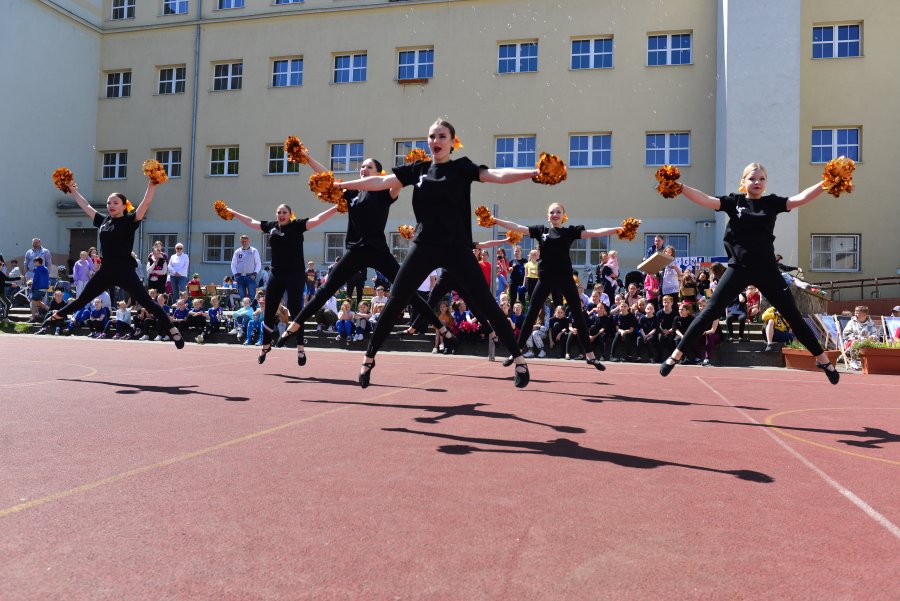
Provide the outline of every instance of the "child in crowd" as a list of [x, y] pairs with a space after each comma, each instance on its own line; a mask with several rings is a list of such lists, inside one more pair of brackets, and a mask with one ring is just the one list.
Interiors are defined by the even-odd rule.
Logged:
[[[439, 304], [437, 316], [439, 321], [449, 330], [452, 332], [455, 327], [455, 322], [452, 314], [450, 311], [449, 304], [445, 301], [441, 301]], [[432, 353], [446, 352], [450, 346], [445, 346], [443, 343], [443, 337], [439, 331], [436, 331], [435, 336], [434, 347]]]
[[245, 297], [241, 302], [241, 307], [236, 311], [232, 315], [234, 326], [232, 330], [227, 333], [231, 335], [236, 335], [238, 340], [242, 340], [245, 334], [249, 329], [248, 324], [252, 319], [254, 311], [249, 297]]
[[760, 312], [761, 295], [758, 289], [753, 285], [748, 285], [746, 291], [747, 312], [748, 320], [752, 322], [755, 321]]
[[646, 273], [644, 280], [644, 293], [648, 303], [654, 304], [654, 309], [657, 309], [659, 305], [658, 300], [660, 289], [660, 283], [657, 274], [653, 273]]
[[219, 295], [214, 295], [209, 298], [210, 303], [210, 307], [207, 311], [207, 327], [203, 335], [203, 336], [207, 336], [219, 330], [219, 329], [225, 322], [224, 312], [221, 306], [221, 301]]
[[[142, 323], [142, 330], [148, 337], [154, 329], [158, 331], [157, 336], [153, 339], [156, 341], [169, 340], [168, 332], [159, 329], [160, 325], [155, 317], [147, 311], [149, 318]], [[168, 303], [168, 295], [164, 293], [160, 293], [157, 297], [157, 304], [167, 313], [171, 313], [171, 309]], [[143, 336], [141, 339], [145, 339]]]
[[354, 324], [355, 314], [351, 309], [351, 303], [348, 301], [344, 301], [338, 314], [338, 319], [336, 324], [337, 332], [335, 340], [344, 341], [352, 340], [354, 335]]
[[726, 325], [728, 330], [729, 342], [734, 343], [739, 342], [738, 338], [734, 336], [733, 324], [736, 320], [739, 325], [739, 331], [740, 341], [749, 342], [749, 339], [745, 338], [744, 332], [747, 319], [747, 302], [745, 294], [742, 292], [732, 301], [726, 310]]
[[843, 331], [844, 347], [850, 359], [849, 366], [855, 370], [859, 370], [861, 366], [859, 359], [859, 350], [853, 348], [853, 343], [858, 341], [871, 340], [878, 341], [880, 336], [878, 328], [869, 315], [869, 310], [867, 306], [855, 306], [853, 314], [853, 319], [848, 322]]
[[370, 331], [374, 331], [380, 317], [385, 306], [385, 304], [373, 304], [371, 309], [372, 313], [369, 319], [369, 323]]
[[513, 327], [516, 337], [518, 335], [525, 317], [523, 310], [524, 308], [521, 302], [517, 302], [513, 304], [512, 313], [509, 317]]
[[673, 309], [674, 301], [673, 297], [669, 295], [665, 295], [662, 299], [662, 310], [657, 312], [659, 335], [659, 349], [660, 357], [668, 356], [675, 348], [676, 343], [675, 339], [674, 320], [679, 314]]
[[364, 301], [359, 304], [355, 317], [355, 332], [354, 341], [361, 341], [370, 334], [369, 323], [369, 319], [371, 315], [368, 303]]
[[203, 332], [206, 330], [208, 317], [205, 309], [203, 305], [203, 299], [194, 297], [186, 319], [186, 325], [190, 330], [195, 331], [202, 337]]
[[203, 296], [203, 292], [199, 273], [194, 273], [191, 280], [188, 281], [188, 290], [190, 290], [190, 297], [198, 297]]
[[792, 341], [794, 337], [789, 328], [788, 324], [772, 305], [762, 313], [762, 320], [765, 324], [764, 329], [767, 343], [765, 349], [766, 353], [776, 350], [776, 343], [786, 344]]
[[693, 308], [697, 295], [696, 282], [693, 273], [686, 268], [683, 273], [683, 276], [679, 293], [681, 303], [689, 303]]
[[184, 298], [179, 298], [171, 312], [173, 326], [179, 330], [183, 338], [186, 326], [187, 326], [187, 320], [190, 311], [187, 307], [187, 304]]
[[655, 306], [651, 303], [646, 303], [643, 315], [639, 319], [639, 333], [637, 337], [637, 358], [638, 362], [642, 361], [644, 349], [646, 350], [647, 358], [647, 362], [654, 363], [660, 363], [658, 339], [658, 319], [656, 316]]
[[[676, 345], [680, 342], [691, 323], [693, 322], [692, 305], [686, 302], [679, 305], [679, 315], [673, 320], [673, 327], [675, 331], [675, 335]], [[700, 363], [699, 359], [695, 357], [692, 349], [686, 351], [682, 363]]]
[[43, 264], [43, 258], [38, 257], [34, 259], [33, 276], [31, 282], [31, 305], [32, 317], [30, 321], [33, 323], [41, 321], [39, 313], [48, 311], [48, 306], [44, 302], [45, 296], [50, 286], [49, 271]]
[[[132, 330], [132, 317], [131, 310], [127, 305], [126, 301], [122, 300], [117, 303], [117, 308], [115, 316], [114, 328], [115, 332], [113, 339], [120, 339], [127, 340], [131, 338]], [[113, 328], [112, 323], [109, 327]]]
[[83, 325], [87, 323], [94, 308], [92, 304], [89, 304], [73, 314], [71, 319], [67, 320], [64, 327], [61, 332], [62, 335], [69, 336], [73, 334]]
[[526, 341], [526, 351], [523, 355], [527, 358], [537, 357], [542, 358], [546, 357], [545, 346], [544, 341], [547, 339], [549, 327], [549, 320], [547, 315], [546, 306], [541, 308], [534, 325], [532, 333]]
[[554, 315], [548, 321], [549, 335], [550, 345], [551, 349], [558, 349], [557, 354], [559, 358], [565, 357], [565, 353], [569, 336], [571, 324], [569, 319], [565, 314], [564, 306], [560, 305], [555, 308]]
[[[636, 341], [638, 325], [638, 320], [635, 314], [623, 299], [618, 306], [618, 311], [615, 321], [615, 327], [616, 329], [610, 351], [610, 361], [615, 362], [632, 361], [636, 354]], [[618, 355], [617, 350], [623, 342], [625, 346], [625, 354], [624, 358]]]
[[258, 306], [253, 312], [247, 323], [246, 332], [246, 338], [243, 344], [248, 345], [253, 344], [254, 334], [258, 334], [256, 345], [262, 346], [263, 333], [262, 329], [265, 311], [265, 296], [257, 298]]
[[[56, 289], [49, 303], [49, 311], [52, 312], [57, 310], [65, 306], [66, 302], [64, 299], [64, 292], [60, 289]], [[39, 335], [45, 335], [50, 329], [46, 321], [39, 330], [34, 334]], [[52, 333], [53, 334], [58, 334], [60, 330], [60, 326], [56, 325]]]
[[612, 319], [608, 314], [606, 305], [602, 301], [593, 308], [592, 308], [589, 320], [589, 337], [592, 347], [598, 355], [604, 360], [609, 360], [609, 353], [607, 347], [607, 342], [611, 340], [614, 327], [614, 323]]
[[93, 308], [87, 322], [92, 332], [89, 336], [92, 338], [106, 338], [104, 331], [109, 321], [110, 313], [109, 309], [103, 306], [102, 301], [98, 298], [93, 301]]
[[[709, 329], [703, 332], [703, 334], [698, 340], [696, 351], [698, 356], [702, 358], [701, 366], [707, 366], [711, 365], [711, 359], [713, 350], [721, 338], [718, 332], [719, 320], [714, 318]], [[698, 299], [698, 314], [705, 310], [708, 300], [705, 296]]]
[[539, 272], [538, 268], [539, 260], [539, 253], [538, 249], [532, 249], [528, 255], [528, 260], [525, 266], [525, 280], [529, 301], [539, 279]]
[[226, 296], [224, 300], [224, 304], [233, 310], [239, 308], [241, 299], [236, 289], [232, 276], [226, 275], [223, 281], [222, 287]]

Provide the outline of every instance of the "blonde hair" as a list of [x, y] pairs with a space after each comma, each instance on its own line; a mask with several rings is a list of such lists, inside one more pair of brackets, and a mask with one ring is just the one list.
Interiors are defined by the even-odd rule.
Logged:
[[743, 170], [739, 185], [738, 192], [746, 192], [746, 188], [743, 182], [748, 174], [754, 171], [761, 171], [767, 176], [767, 171], [765, 167], [759, 163], [754, 162], [747, 165]]

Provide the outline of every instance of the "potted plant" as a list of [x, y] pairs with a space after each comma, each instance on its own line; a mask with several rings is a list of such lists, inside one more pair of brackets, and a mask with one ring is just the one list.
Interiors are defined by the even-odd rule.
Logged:
[[[814, 356], [800, 343], [795, 338], [781, 348], [785, 361], [785, 366], [788, 368], [812, 371], [816, 371], [817, 369]], [[826, 350], [825, 353], [831, 363], [836, 365], [836, 360], [840, 355], [840, 351], [836, 350]]]
[[887, 374], [900, 375], [900, 341], [882, 342], [870, 339], [865, 339], [853, 342], [853, 349], [857, 351], [862, 362], [863, 372], [867, 374]]

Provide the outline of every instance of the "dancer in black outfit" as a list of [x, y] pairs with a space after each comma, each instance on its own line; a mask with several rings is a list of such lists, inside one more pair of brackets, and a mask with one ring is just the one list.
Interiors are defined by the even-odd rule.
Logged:
[[496, 219], [497, 225], [505, 229], [512, 230], [528, 235], [538, 242], [540, 253], [538, 268], [538, 282], [529, 300], [529, 307], [518, 338], [518, 345], [520, 349], [524, 348], [538, 314], [551, 292], [560, 289], [568, 304], [569, 310], [575, 323], [578, 339], [585, 352], [586, 362], [601, 371], [606, 368], [595, 357], [589, 337], [589, 330], [575, 282], [572, 276], [573, 270], [570, 255], [570, 247], [576, 240], [613, 235], [621, 231], [620, 227], [588, 230], [581, 226], [563, 226], [563, 222], [567, 219], [564, 206], [559, 203], [552, 203], [548, 208], [548, 219], [550, 226], [538, 225], [526, 227], [508, 220]]
[[185, 347], [183, 338], [166, 313], [149, 295], [136, 271], [137, 263], [132, 254], [135, 233], [152, 203], [156, 185], [151, 181], [139, 206], [135, 210], [122, 193], [109, 194], [106, 203], [108, 215], [104, 216], [95, 210], [78, 191], [76, 182], [72, 181], [68, 186], [68, 193], [93, 221], [93, 225], [98, 228], [102, 260], [100, 267], [86, 284], [82, 294], [48, 317], [47, 322], [64, 321], [66, 316], [84, 307], [100, 294], [112, 286], [120, 286], [141, 306], [145, 308], [156, 317], [161, 331], [167, 331], [178, 349]]
[[822, 181], [789, 198], [781, 197], [771, 194], [764, 196], [767, 178], [765, 167], [757, 163], [752, 163], [743, 170], [740, 193], [714, 198], [684, 184], [682, 193], [695, 204], [728, 214], [729, 219], [724, 238], [725, 249], [729, 259], [728, 266], [705, 310], [694, 320], [669, 358], [660, 366], [660, 375], [667, 376], [683, 355], [723, 312], [728, 304], [749, 284], [754, 284], [790, 325], [797, 338], [815, 357], [817, 366], [824, 371], [832, 384], [838, 384], [839, 374], [826, 356], [820, 343], [803, 318], [777, 265], [774, 249], [774, 228], [777, 215], [805, 205], [823, 193]]
[[517, 346], [513, 330], [487, 286], [483, 273], [472, 253], [472, 230], [471, 184], [476, 181], [503, 184], [518, 182], [539, 175], [538, 169], [491, 169], [476, 164], [467, 158], [451, 160], [450, 155], [456, 139], [454, 126], [440, 118], [430, 128], [427, 138], [433, 161], [421, 161], [393, 168], [394, 174], [335, 184], [338, 188], [374, 191], [389, 189], [399, 182], [403, 186], [414, 185], [412, 204], [417, 219], [416, 234], [392, 288], [391, 295], [371, 339], [359, 376], [359, 384], [368, 387], [375, 356], [402, 310], [426, 275], [438, 267], [445, 267], [460, 281], [463, 296], [472, 300], [482, 308], [497, 335], [512, 352], [516, 361], [515, 386], [525, 387], [529, 380], [528, 368]]
[[288, 310], [293, 314], [298, 314], [302, 306], [307, 278], [303, 250], [304, 232], [322, 224], [337, 212], [337, 205], [333, 206], [312, 218], [295, 219], [289, 206], [282, 204], [276, 208], [276, 221], [258, 221], [232, 209], [228, 209], [236, 218], [250, 228], [268, 233], [271, 250], [271, 275], [265, 287], [265, 310], [262, 328], [262, 347], [257, 361], [262, 365], [271, 349], [271, 339], [276, 323], [278, 306], [287, 292]]
[[[277, 346], [282, 347], [292, 335], [299, 331], [298, 348], [298, 363], [301, 367], [306, 363], [304, 331], [304, 323], [316, 313], [342, 285], [346, 283], [359, 271], [372, 267], [392, 281], [396, 278], [400, 265], [390, 251], [385, 238], [385, 228], [391, 204], [396, 201], [402, 186], [398, 183], [383, 191], [367, 192], [346, 191], [344, 195], [348, 202], [348, 223], [346, 239], [346, 251], [332, 268], [324, 284], [320, 286], [315, 295], [305, 307], [300, 311], [278, 341]], [[455, 339], [421, 297], [414, 295], [412, 301], [427, 320], [450, 341]], [[382, 165], [373, 158], [367, 158], [360, 166], [360, 177], [364, 178], [382, 173]], [[302, 150], [315, 172], [326, 172], [325, 167]]]

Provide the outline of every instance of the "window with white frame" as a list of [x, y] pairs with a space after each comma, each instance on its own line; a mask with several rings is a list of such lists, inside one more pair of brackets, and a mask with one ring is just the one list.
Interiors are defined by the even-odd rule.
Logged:
[[398, 262], [403, 262], [408, 254], [411, 241], [405, 238], [397, 232], [390, 233], [390, 248], [392, 255], [396, 258]]
[[273, 60], [272, 87], [282, 87], [301, 86], [303, 82], [303, 58], [289, 58]]
[[135, 0], [112, 0], [111, 7], [111, 20], [130, 19], [135, 17]]
[[811, 239], [810, 267], [812, 271], [860, 272], [860, 248], [861, 236], [857, 234], [829, 235], [822, 235], [812, 234]]
[[217, 0], [217, 9], [221, 10], [239, 8], [244, 8], [244, 0]]
[[367, 78], [367, 53], [362, 53], [340, 54], [334, 56], [334, 70], [333, 83], [339, 83], [365, 82]]
[[234, 90], [239, 90], [242, 86], [242, 72], [243, 62], [235, 62], [233, 63], [224, 63], [214, 65], [214, 81], [213, 89], [217, 91]]
[[331, 144], [330, 166], [330, 170], [336, 173], [342, 173], [358, 171], [360, 166], [363, 161], [364, 145], [362, 141], [354, 142], [339, 142]]
[[239, 146], [231, 147], [217, 147], [211, 148], [210, 171], [209, 176], [237, 176], [239, 173]]
[[594, 69], [604, 69], [613, 67], [613, 37], [601, 37], [599, 38], [593, 38], [572, 40], [571, 47], [571, 70]]
[[573, 266], [585, 268], [595, 266], [600, 263], [600, 252], [608, 250], [608, 237], [599, 237], [597, 238], [591, 238], [575, 240], [570, 248], [570, 258]]
[[290, 162], [282, 144], [268, 146], [268, 168], [267, 172], [269, 175], [284, 174], [295, 174], [299, 173], [300, 163]]
[[534, 41], [532, 42], [513, 43], [499, 44], [498, 72], [502, 74], [506, 73], [537, 72], [538, 52], [538, 43]]
[[127, 177], [127, 151], [116, 151], [112, 152], [107, 152], [103, 153], [103, 162], [101, 175], [101, 179], [105, 180], [124, 179]]
[[811, 145], [811, 163], [825, 163], [834, 158], [844, 156], [859, 162], [860, 152], [860, 128], [835, 128], [831, 129], [813, 129]]
[[162, 243], [162, 247], [163, 251], [166, 255], [171, 256], [175, 254], [175, 246], [178, 241], [178, 234], [172, 233], [151, 233], [147, 235], [147, 242], [148, 256], [152, 250], [153, 246], [157, 241]]
[[430, 152], [428, 146], [427, 140], [422, 139], [418, 140], [411, 139], [407, 140], [399, 140], [395, 142], [395, 146], [394, 165], [401, 165], [406, 163], [406, 155], [415, 148], [419, 148], [428, 153]]
[[675, 249], [676, 257], [683, 257], [690, 256], [689, 249], [690, 235], [684, 234], [660, 233], [656, 233], [644, 234], [645, 241], [644, 246], [647, 249], [654, 245], [654, 240], [657, 235], [662, 236], [665, 246], [672, 245]]
[[691, 64], [692, 60], [691, 43], [691, 33], [673, 34], [660, 34], [648, 35], [647, 56], [647, 66], [653, 66]]
[[325, 262], [329, 264], [333, 263], [340, 256], [345, 252], [346, 233], [340, 233], [332, 232], [330, 233], [325, 233]]
[[156, 159], [164, 168], [169, 178], [177, 178], [181, 177], [182, 159], [182, 153], [181, 149], [156, 150]]
[[526, 168], [533, 167], [536, 163], [536, 136], [521, 136], [519, 137], [498, 137], [496, 140], [496, 150], [495, 163], [497, 168], [513, 167], [520, 168]]
[[569, 136], [569, 168], [611, 167], [611, 133], [603, 134], [574, 134]]
[[170, 15], [187, 14], [189, 5], [189, 0], [163, 0], [163, 15]]
[[427, 79], [433, 77], [434, 61], [434, 48], [425, 48], [427, 49], [408, 50], [400, 51], [398, 58], [398, 80], [402, 81], [412, 79]]
[[836, 25], [814, 26], [812, 33], [812, 59], [831, 58], [856, 57], [861, 56], [861, 24], [837, 24]]
[[106, 98], [111, 98], [130, 97], [132, 74], [131, 70], [122, 71], [108, 72], [106, 80]]
[[177, 94], [185, 93], [186, 67], [182, 66], [177, 66], [173, 67], [163, 67], [159, 69], [158, 95]]
[[673, 165], [686, 166], [690, 164], [690, 132], [663, 132], [659, 133], [646, 133], [645, 164], [649, 166], [657, 166], [667, 164]]
[[204, 234], [204, 263], [230, 263], [235, 247], [235, 234]]

